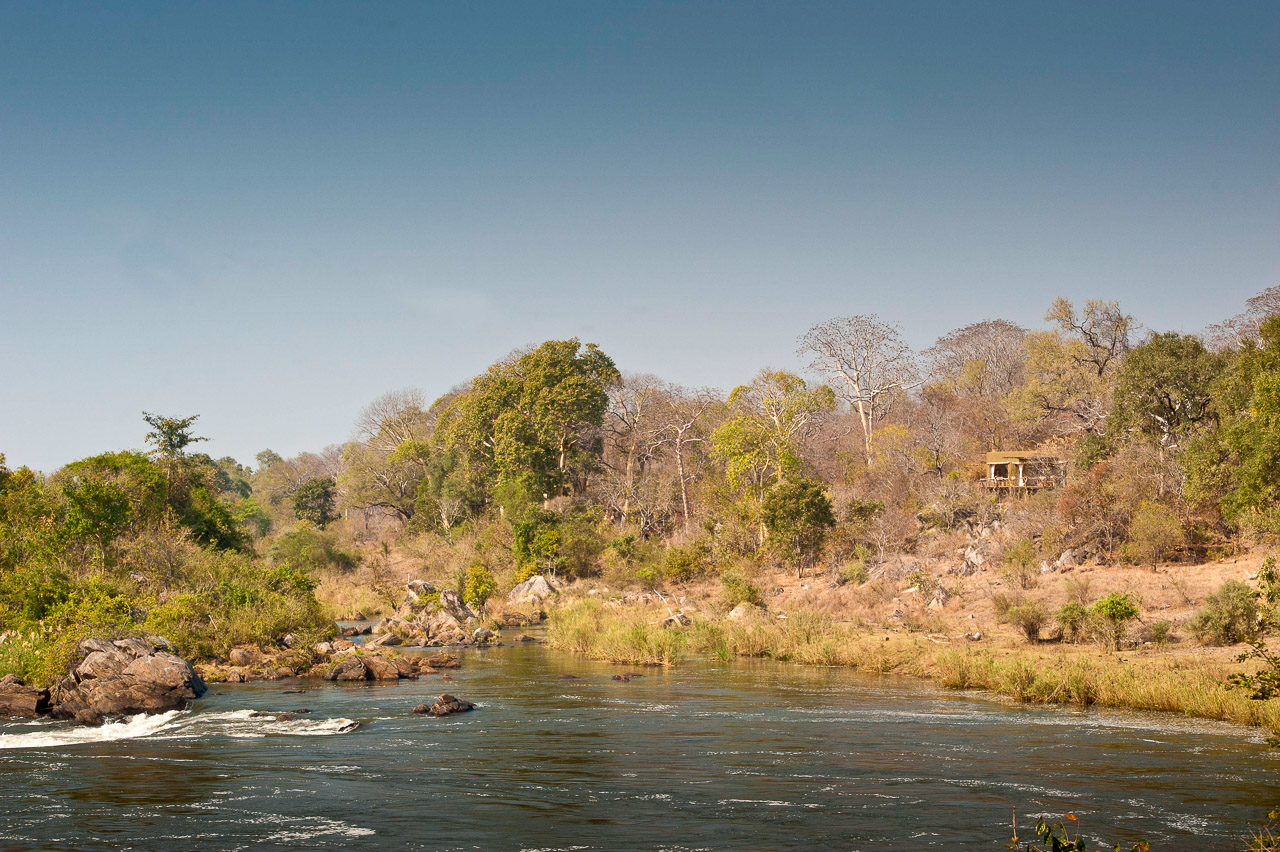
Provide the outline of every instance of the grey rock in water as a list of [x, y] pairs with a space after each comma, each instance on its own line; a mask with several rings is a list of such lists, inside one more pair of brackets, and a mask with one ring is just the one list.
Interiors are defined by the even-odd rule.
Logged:
[[459, 699], [449, 694], [442, 694], [430, 705], [420, 704], [413, 708], [413, 713], [425, 714], [440, 717], [473, 710], [475, 706], [473, 703]]

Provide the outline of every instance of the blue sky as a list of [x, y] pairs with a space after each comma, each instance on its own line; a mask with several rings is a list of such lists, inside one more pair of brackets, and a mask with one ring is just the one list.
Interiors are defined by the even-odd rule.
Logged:
[[1193, 331], [1240, 310], [1245, 299], [1280, 279], [1280, 3], [1017, 3], [3, 3], [0, 18], [0, 453], [46, 471], [91, 453], [141, 445], [143, 411], [200, 416], [207, 452], [248, 460], [266, 446], [287, 455], [346, 439], [358, 410], [384, 390], [415, 385], [434, 397], [520, 345], [574, 335], [600, 344], [624, 370], [728, 389], [767, 365], [797, 369], [796, 338], [814, 323], [840, 314], [879, 313], [921, 349], [952, 328], [993, 316], [1035, 325], [1054, 296], [1115, 298], [1149, 328]]

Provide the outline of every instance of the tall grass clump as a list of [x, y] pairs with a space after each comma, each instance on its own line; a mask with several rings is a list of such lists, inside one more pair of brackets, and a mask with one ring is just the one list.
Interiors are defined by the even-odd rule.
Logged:
[[681, 657], [685, 646], [685, 632], [683, 628], [661, 626], [661, 618], [654, 612], [632, 610], [622, 611], [610, 608], [595, 599], [554, 610], [548, 624], [547, 640], [551, 647], [584, 655], [591, 658], [635, 665], [672, 665]]

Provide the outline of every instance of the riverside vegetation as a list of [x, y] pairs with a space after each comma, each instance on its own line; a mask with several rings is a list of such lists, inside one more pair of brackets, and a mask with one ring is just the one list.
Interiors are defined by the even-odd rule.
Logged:
[[[893, 324], [865, 314], [820, 322], [798, 339], [804, 372], [766, 369], [727, 394], [622, 372], [598, 346], [567, 339], [520, 350], [432, 402], [413, 389], [387, 393], [365, 408], [349, 441], [288, 459], [264, 449], [251, 467], [199, 453], [194, 418], [145, 414], [145, 449], [105, 452], [46, 474], [0, 466], [0, 670], [40, 684], [59, 674], [77, 640], [89, 635], [163, 634], [194, 661], [222, 660], [237, 646], [309, 648], [333, 635], [333, 618], [383, 616], [396, 608], [411, 577], [453, 591], [475, 610], [534, 574], [547, 574], [605, 598], [704, 597], [690, 624], [656, 630], [649, 613], [584, 602], [556, 614], [550, 636], [561, 646], [621, 661], [671, 663], [684, 653], [774, 658], [939, 676], [950, 685], [993, 689], [1019, 699], [1150, 707], [1276, 727], [1273, 693], [1261, 686], [1274, 661], [1265, 645], [1273, 608], [1263, 557], [1280, 537], [1280, 293], [1278, 286], [1251, 298], [1244, 312], [1196, 335], [1144, 331], [1116, 302], [1055, 300], [1040, 330], [989, 319], [947, 333], [923, 353], [909, 350]], [[1001, 498], [982, 485], [984, 451], [1030, 446], [1064, 460], [1057, 487]], [[1255, 641], [1245, 662], [1213, 647]], [[754, 607], [738, 622], [719, 617], [741, 602]]]

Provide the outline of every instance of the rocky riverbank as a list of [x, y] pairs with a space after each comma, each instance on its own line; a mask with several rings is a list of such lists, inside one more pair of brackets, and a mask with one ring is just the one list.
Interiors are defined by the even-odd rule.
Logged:
[[98, 637], [82, 640], [72, 657], [66, 674], [48, 688], [31, 687], [12, 675], [0, 682], [0, 715], [37, 717], [46, 716], [89, 724], [99, 724], [108, 718], [145, 713], [159, 713], [182, 708], [206, 692], [206, 684], [189, 662], [178, 655], [171, 643], [160, 636], [111, 639]]

